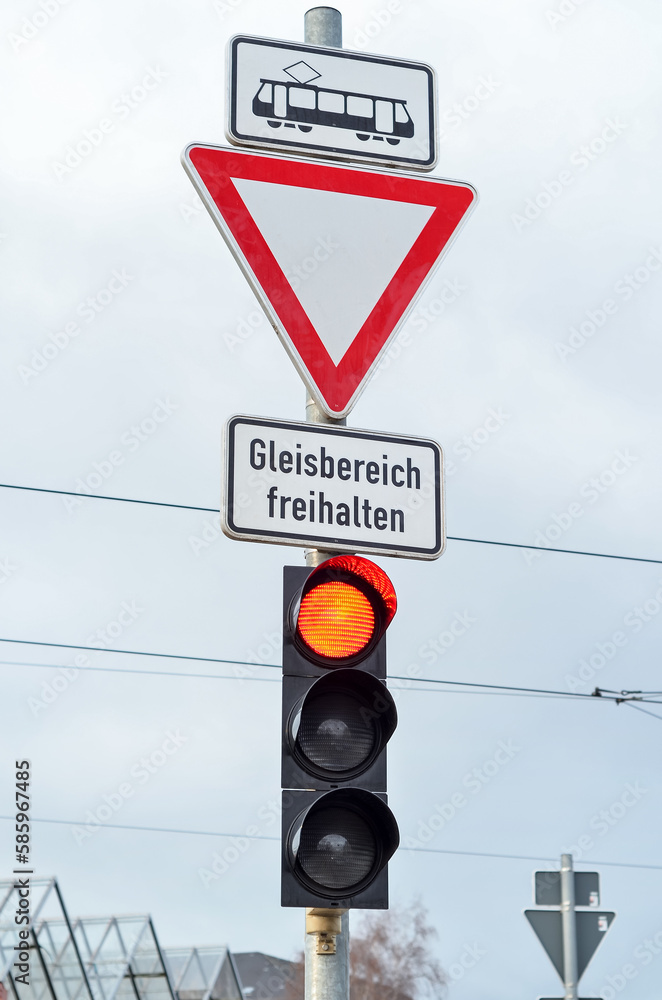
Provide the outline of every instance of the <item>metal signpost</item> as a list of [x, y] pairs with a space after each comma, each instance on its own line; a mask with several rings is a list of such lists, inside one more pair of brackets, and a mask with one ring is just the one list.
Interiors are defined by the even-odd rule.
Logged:
[[[595, 910], [599, 903], [599, 873], [577, 873], [573, 872], [572, 855], [563, 854], [560, 872], [535, 872], [535, 900], [538, 905], [556, 906], [560, 909], [538, 910], [525, 910], [525, 915], [565, 986], [564, 1000], [578, 1000], [578, 983], [615, 917], [615, 912]], [[588, 908], [577, 910], [578, 906]]]
[[[434, 441], [344, 428], [345, 420], [389, 344], [476, 203], [478, 194], [470, 184], [420, 175], [436, 165], [437, 150], [434, 70], [422, 63], [343, 51], [341, 13], [321, 6], [305, 13], [305, 44], [239, 35], [230, 40], [226, 135], [233, 148], [194, 143], [182, 155], [184, 167], [307, 387], [306, 424], [237, 415], [226, 424], [222, 526], [234, 539], [304, 546], [307, 567], [285, 567], [286, 579], [300, 574], [302, 587], [295, 610], [285, 591], [284, 687], [311, 688], [292, 717], [288, 711], [283, 746], [312, 771], [297, 787], [315, 800], [283, 834], [283, 905], [306, 905], [305, 1000], [349, 1000], [349, 931], [347, 906], [388, 906], [387, 862], [398, 842], [397, 824], [387, 808], [385, 742], [395, 726], [396, 714], [386, 687], [385, 629], [396, 607], [395, 593], [383, 570], [355, 552], [423, 559], [437, 559], [445, 547], [442, 451]], [[352, 606], [364, 638], [334, 661]], [[354, 785], [365, 773], [377, 782], [371, 794]], [[304, 747], [319, 737], [323, 739], [307, 766]], [[380, 695], [368, 714], [359, 711], [369, 692]], [[320, 760], [330, 754], [335, 764], [320, 773]], [[388, 837], [374, 825], [388, 815]], [[370, 837], [357, 840], [356, 829], [374, 830]], [[341, 785], [323, 783], [332, 771]], [[304, 888], [316, 886], [311, 903]], [[354, 713], [347, 728], [342, 712]], [[366, 161], [389, 169], [367, 169]], [[380, 727], [388, 732], [375, 742]]]
[[445, 541], [443, 512], [441, 447], [433, 441], [373, 432], [251, 417], [235, 416], [226, 424], [222, 526], [225, 533], [235, 539], [322, 548], [335, 551], [359, 552], [433, 560], [443, 552]]

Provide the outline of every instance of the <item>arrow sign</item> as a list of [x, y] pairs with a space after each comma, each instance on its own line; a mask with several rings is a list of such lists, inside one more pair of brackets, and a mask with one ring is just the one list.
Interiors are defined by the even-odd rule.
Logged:
[[[601, 943], [615, 916], [615, 912], [575, 911], [577, 945], [577, 975], [580, 979], [595, 952]], [[562, 929], [562, 917], [560, 911], [526, 910], [525, 915], [553, 964], [562, 981], [564, 981], [564, 971]]]
[[322, 408], [334, 418], [347, 415], [366, 382], [477, 199], [476, 191], [466, 183], [389, 173], [195, 144], [184, 150], [183, 165], [311, 393]]

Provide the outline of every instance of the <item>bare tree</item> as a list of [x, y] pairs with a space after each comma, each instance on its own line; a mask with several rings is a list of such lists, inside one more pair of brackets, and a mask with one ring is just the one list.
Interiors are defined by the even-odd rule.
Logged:
[[427, 912], [418, 900], [408, 907], [381, 912], [376, 911], [364, 916], [357, 929], [353, 929], [350, 947], [350, 1000], [437, 1000], [443, 996], [447, 980], [440, 963], [432, 951], [432, 942], [437, 937], [436, 930], [429, 924]]
[[[435, 929], [429, 924], [427, 912], [420, 902], [416, 900], [410, 907], [366, 913], [352, 929], [350, 941], [350, 1000], [439, 1000], [444, 994], [447, 980], [440, 963], [433, 953], [432, 944], [437, 935]], [[303, 955], [301, 955], [293, 978], [288, 985], [284, 1000], [303, 1000], [304, 992]]]

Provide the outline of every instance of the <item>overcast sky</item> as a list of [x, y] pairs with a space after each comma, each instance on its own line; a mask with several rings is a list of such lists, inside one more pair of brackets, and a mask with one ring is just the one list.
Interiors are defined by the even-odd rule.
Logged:
[[[433, 175], [467, 181], [480, 192], [478, 206], [404, 328], [406, 336], [348, 417], [351, 426], [434, 438], [446, 449], [448, 535], [662, 560], [660, 398], [662, 263], [660, 159], [662, 9], [654, 0], [389, 0], [357, 0], [343, 9], [345, 47], [427, 62], [438, 72], [440, 158]], [[287, 0], [113, 0], [10, 0], [0, 11], [3, 87], [1, 257], [3, 269], [1, 482], [219, 509], [222, 424], [235, 413], [303, 420], [305, 388], [180, 164], [181, 149], [193, 141], [224, 145], [225, 43], [237, 32], [302, 41], [305, 4]], [[72, 822], [33, 825], [37, 872], [57, 875], [72, 915], [150, 912], [163, 945], [219, 944], [291, 957], [303, 944], [303, 915], [280, 907], [278, 840], [237, 841], [240, 858], [214, 879], [205, 874], [233, 843], [229, 838], [100, 828], [83, 837], [80, 823], [128, 783], [131, 791], [107, 823], [242, 835], [253, 825], [263, 837], [278, 836], [280, 693], [278, 670], [98, 652], [77, 664], [119, 672], [68, 672], [34, 664], [76, 665], [76, 650], [2, 643], [1, 815], [11, 811], [13, 760], [32, 759], [34, 817]], [[581, 983], [582, 995], [650, 1000], [662, 980], [662, 957], [644, 943], [662, 931], [662, 789], [659, 770], [662, 724], [627, 705], [441, 690], [407, 690], [398, 696], [400, 722], [389, 751], [389, 798], [405, 844], [449, 853], [400, 850], [389, 866], [393, 904], [421, 897], [438, 932], [437, 953], [452, 976], [451, 1000], [492, 1000], [559, 995], [559, 980], [521, 912], [532, 904], [531, 872], [572, 849], [579, 869], [601, 871], [602, 905], [618, 917]], [[1, 489], [0, 638], [280, 664], [281, 567], [303, 563], [302, 550], [232, 541], [221, 535], [213, 513]], [[594, 688], [660, 691], [661, 565], [451, 541], [435, 563], [380, 559], [395, 584], [400, 608], [388, 635], [390, 674], [590, 693]], [[5, 823], [2, 871], [12, 870], [11, 826]], [[171, 678], [132, 671], [173, 671]]]

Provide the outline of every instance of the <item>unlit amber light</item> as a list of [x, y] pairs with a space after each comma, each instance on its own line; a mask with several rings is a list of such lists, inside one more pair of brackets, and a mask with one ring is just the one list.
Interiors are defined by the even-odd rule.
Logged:
[[373, 636], [375, 625], [375, 615], [371, 604], [364, 594], [349, 583], [334, 581], [328, 581], [319, 585], [308, 592], [301, 602], [297, 624], [297, 628], [302, 639], [316, 653], [326, 657], [339, 659], [352, 656], [364, 649]]

